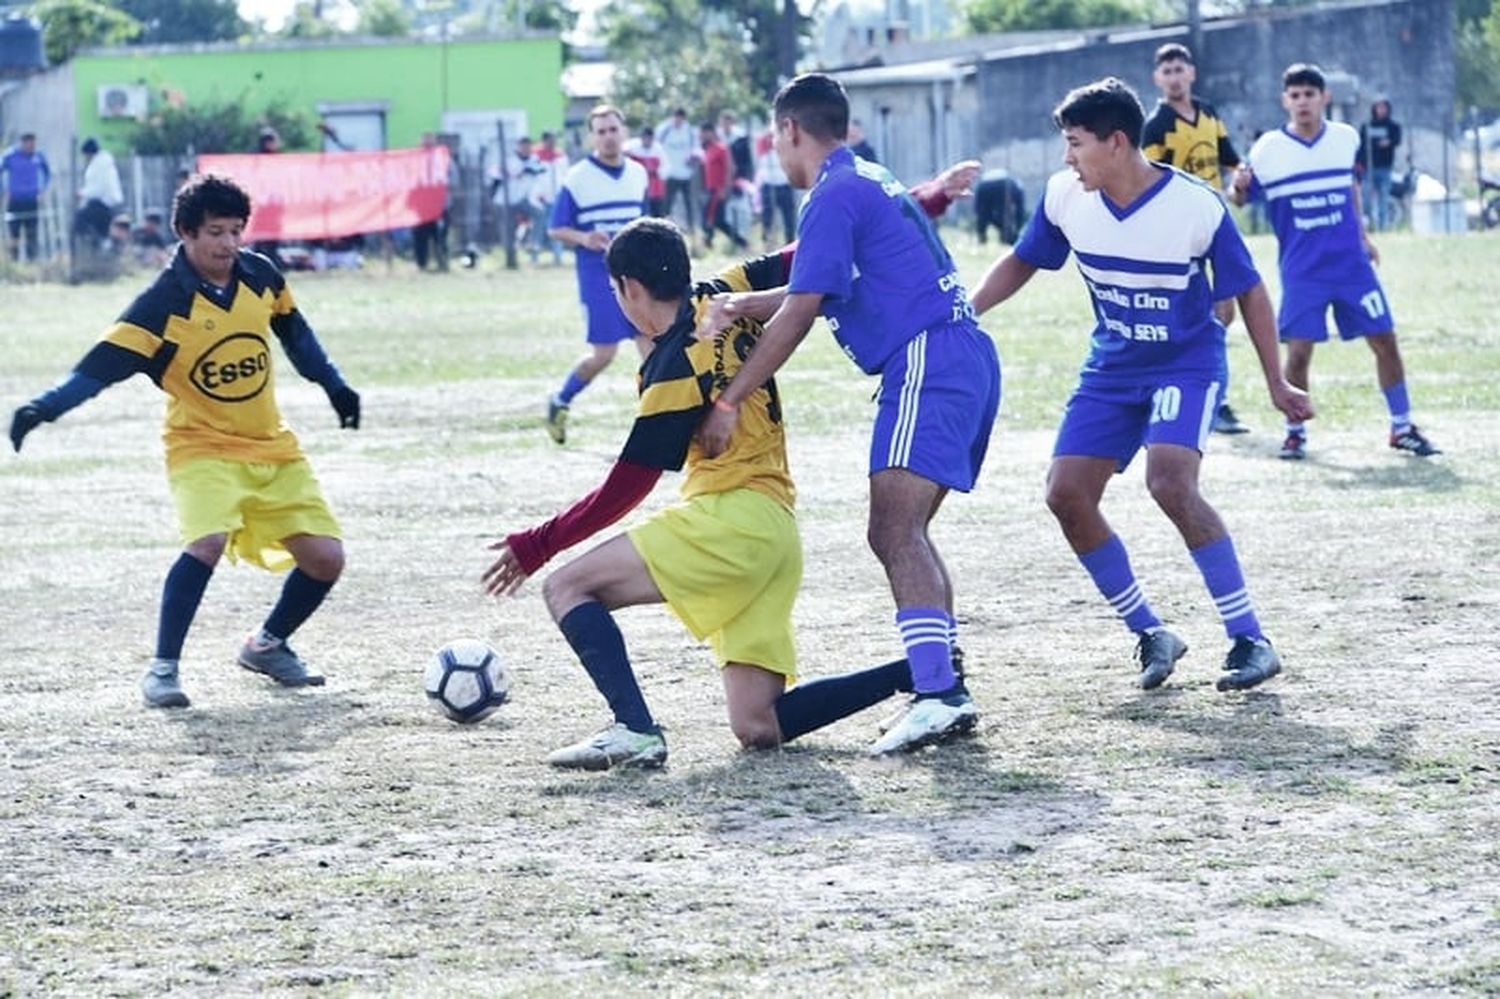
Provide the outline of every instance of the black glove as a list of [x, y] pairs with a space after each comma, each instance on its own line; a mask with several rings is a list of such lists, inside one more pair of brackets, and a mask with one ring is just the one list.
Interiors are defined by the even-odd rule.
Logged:
[[360, 395], [346, 384], [337, 388], [328, 390], [329, 399], [339, 418], [341, 428], [350, 429], [358, 429], [360, 421]]
[[18, 453], [27, 434], [46, 419], [40, 407], [33, 403], [27, 403], [16, 409], [13, 416], [10, 428], [10, 437], [14, 450]]

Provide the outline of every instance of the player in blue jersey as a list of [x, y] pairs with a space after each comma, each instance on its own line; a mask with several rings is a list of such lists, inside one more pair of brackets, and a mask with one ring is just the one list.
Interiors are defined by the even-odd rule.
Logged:
[[1117, 79], [1108, 78], [1070, 92], [1053, 114], [1065, 140], [1067, 169], [1050, 177], [1044, 196], [1013, 252], [991, 267], [973, 294], [974, 310], [980, 314], [1015, 294], [1039, 268], [1058, 269], [1074, 254], [1096, 314], [1091, 348], [1059, 429], [1047, 483], [1047, 501], [1069, 543], [1096, 585], [1138, 639], [1139, 684], [1149, 690], [1164, 682], [1188, 646], [1161, 624], [1133, 574], [1124, 545], [1100, 513], [1105, 486], [1145, 446], [1147, 484], [1153, 498], [1181, 533], [1206, 583], [1232, 644], [1219, 690], [1251, 688], [1278, 673], [1282, 665], [1257, 620], [1230, 535], [1218, 514], [1199, 491], [1199, 470], [1216, 403], [1226, 331], [1214, 314], [1214, 301], [1236, 298], [1274, 403], [1289, 419], [1308, 420], [1314, 413], [1305, 393], [1287, 383], [1280, 373], [1274, 319], [1269, 297], [1222, 199], [1199, 180], [1146, 159], [1140, 147], [1144, 114], [1135, 93]]
[[587, 120], [593, 146], [592, 154], [569, 168], [552, 211], [548, 237], [574, 246], [577, 277], [590, 351], [568, 373], [561, 388], [547, 401], [546, 429], [557, 444], [565, 443], [568, 410], [573, 398], [612, 362], [621, 341], [634, 338], [643, 357], [650, 342], [637, 334], [612, 294], [605, 256], [611, 235], [645, 213], [648, 179], [642, 164], [624, 155], [626, 128], [621, 110], [603, 103], [590, 110]]
[[[1286, 379], [1295, 386], [1307, 388], [1314, 345], [1328, 339], [1326, 316], [1331, 306], [1341, 339], [1363, 338], [1375, 356], [1378, 381], [1390, 413], [1389, 447], [1422, 458], [1441, 453], [1413, 423], [1403, 364], [1395, 336], [1393, 315], [1373, 267], [1379, 256], [1364, 229], [1354, 165], [1360, 146], [1358, 131], [1343, 123], [1326, 121], [1324, 114], [1329, 98], [1323, 73], [1313, 64], [1294, 64], [1284, 71], [1282, 100], [1289, 122], [1282, 129], [1267, 132], [1256, 141], [1233, 182], [1232, 193], [1237, 205], [1250, 200], [1264, 201], [1278, 241], [1282, 296], [1278, 319], [1281, 339], [1287, 344]], [[1305, 458], [1307, 434], [1302, 422], [1289, 417], [1281, 458]]]
[[871, 748], [877, 754], [906, 750], [972, 729], [978, 714], [952, 658], [956, 628], [952, 582], [927, 529], [950, 489], [970, 490], [978, 476], [1000, 400], [1000, 366], [992, 341], [977, 328], [951, 258], [919, 203], [884, 167], [857, 158], [845, 144], [850, 108], [841, 84], [824, 74], [806, 74], [791, 81], [776, 94], [773, 110], [776, 152], [792, 185], [811, 189], [799, 220], [797, 250], [786, 292], [749, 359], [716, 401], [699, 432], [708, 455], [723, 452], [739, 420], [739, 406], [785, 362], [820, 314], [826, 317], [838, 343], [861, 369], [882, 379], [871, 447], [868, 541], [885, 570], [897, 605], [896, 622], [910, 665], [915, 695], [907, 710]]

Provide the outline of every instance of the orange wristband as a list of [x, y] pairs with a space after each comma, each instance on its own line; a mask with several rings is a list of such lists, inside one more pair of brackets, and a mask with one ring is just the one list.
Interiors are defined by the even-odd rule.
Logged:
[[738, 408], [736, 405], [729, 403], [721, 397], [715, 399], [714, 403], [714, 407], [721, 411], [731, 413], [736, 413]]

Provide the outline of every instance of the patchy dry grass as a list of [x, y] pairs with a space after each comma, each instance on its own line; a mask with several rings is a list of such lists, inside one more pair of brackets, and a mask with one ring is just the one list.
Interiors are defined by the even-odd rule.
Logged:
[[[190, 638], [183, 676], [196, 706], [176, 715], [140, 709], [134, 682], [150, 651], [160, 581], [175, 552], [175, 527], [158, 457], [159, 398], [146, 382], [119, 387], [33, 436], [21, 458], [0, 461], [0, 593], [5, 609], [0, 787], [0, 993], [287, 992], [469, 994], [1144, 992], [1274, 993], [1493, 992], [1500, 987], [1500, 728], [1493, 633], [1500, 600], [1500, 343], [1492, 328], [1496, 241], [1480, 236], [1452, 240], [1386, 239], [1384, 272], [1402, 329], [1417, 417], [1448, 454], [1425, 464], [1389, 453], [1369, 353], [1357, 344], [1322, 348], [1313, 368], [1320, 415], [1305, 465], [1276, 461], [1277, 426], [1237, 332], [1234, 399], [1256, 433], [1213, 442], [1205, 483], [1235, 534], [1259, 608], [1288, 666], [1264, 691], [1225, 696], [1211, 688], [1225, 644], [1191, 562], [1131, 468], [1106, 502], [1151, 596], [1194, 647], [1170, 686], [1146, 696], [1131, 687], [1129, 641], [1067, 551], [1040, 500], [1052, 426], [1082, 354], [1086, 304], [1073, 275], [1047, 276], [988, 323], [1006, 360], [1006, 404], [981, 488], [950, 503], [935, 529], [959, 586], [961, 619], [983, 720], [976, 738], [901, 760], [865, 759], [874, 717], [851, 718], [779, 754], [736, 753], [707, 653], [655, 608], [620, 615], [648, 696], [670, 729], [672, 763], [664, 773], [582, 776], [548, 771], [543, 752], [601, 722], [604, 710], [545, 614], [535, 584], [504, 604], [484, 600], [477, 584], [489, 538], [545, 516], [598, 483], [629, 419], [633, 384], [621, 365], [578, 401], [570, 447], [556, 450], [539, 430], [539, 403], [580, 347], [569, 270], [306, 278], [293, 284], [330, 351], [365, 397], [365, 429], [340, 434], [320, 390], [284, 376], [281, 395], [347, 528], [350, 571], [298, 644], [331, 678], [323, 691], [272, 690], [231, 664], [235, 641], [262, 617], [278, 583], [260, 572], [221, 567]], [[783, 377], [809, 567], [798, 619], [809, 674], [890, 659], [896, 643], [883, 576], [862, 543], [869, 385], [816, 333]], [[5, 287], [3, 398], [15, 404], [65, 371], [134, 290]], [[429, 649], [467, 633], [492, 641], [516, 668], [514, 702], [482, 726], [453, 728], [424, 707], [419, 672]], [[972, 280], [987, 260], [960, 240], [961, 265]]]

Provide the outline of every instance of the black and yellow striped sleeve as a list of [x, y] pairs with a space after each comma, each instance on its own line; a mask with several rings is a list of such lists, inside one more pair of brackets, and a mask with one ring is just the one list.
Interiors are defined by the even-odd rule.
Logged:
[[722, 337], [711, 341], [695, 341], [690, 333], [667, 344], [659, 344], [644, 366], [638, 414], [620, 456], [622, 460], [640, 465], [667, 470], [681, 469], [708, 402], [708, 394], [712, 381], [712, 359], [716, 343], [721, 343]]

